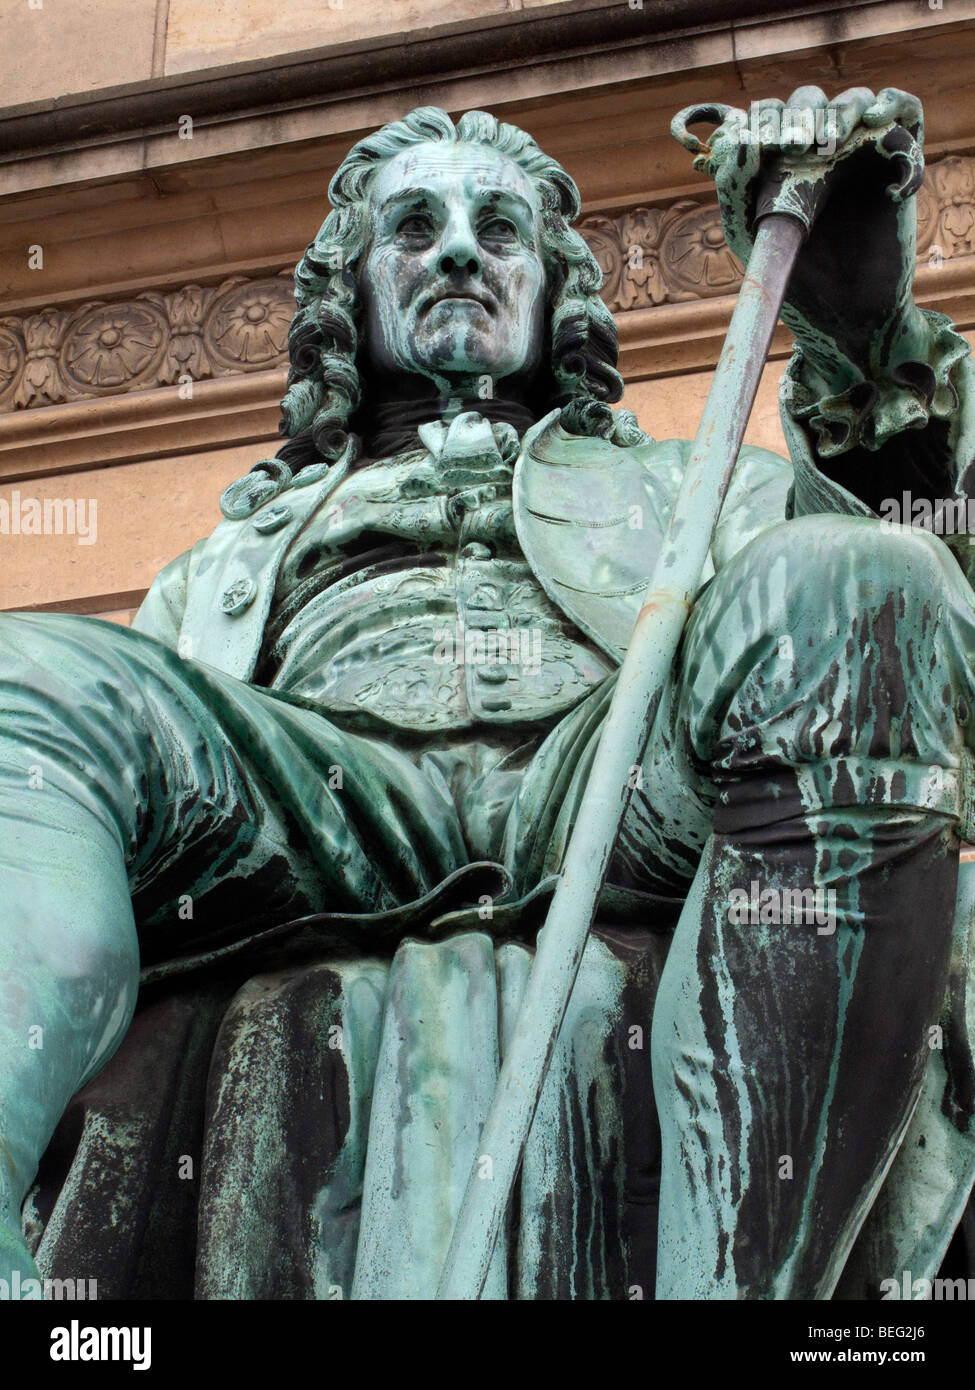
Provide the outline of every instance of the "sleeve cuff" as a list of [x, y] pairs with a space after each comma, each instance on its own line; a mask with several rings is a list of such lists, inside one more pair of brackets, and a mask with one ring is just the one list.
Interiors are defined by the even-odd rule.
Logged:
[[928, 327], [923, 354], [917, 354], [917, 335], [910, 335], [904, 345], [905, 355], [887, 362], [881, 380], [860, 379], [840, 392], [831, 394], [825, 377], [815, 369], [799, 343], [785, 371], [782, 386], [782, 403], [793, 419], [810, 429], [820, 458], [835, 457], [859, 446], [874, 452], [889, 439], [905, 431], [923, 428], [931, 418], [949, 419], [959, 406], [959, 394], [951, 379], [953, 370], [971, 348], [946, 315], [927, 310], [920, 311]]

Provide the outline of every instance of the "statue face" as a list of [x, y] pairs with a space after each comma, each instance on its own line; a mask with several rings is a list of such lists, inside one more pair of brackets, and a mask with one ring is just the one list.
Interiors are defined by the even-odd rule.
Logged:
[[404, 150], [380, 167], [369, 192], [374, 234], [359, 277], [365, 310], [366, 350], [371, 367], [386, 375], [420, 374], [435, 381], [442, 393], [486, 394], [483, 381], [532, 374], [540, 361], [545, 309], [545, 274], [537, 226], [541, 203], [531, 179], [507, 156], [484, 146], [429, 142]]

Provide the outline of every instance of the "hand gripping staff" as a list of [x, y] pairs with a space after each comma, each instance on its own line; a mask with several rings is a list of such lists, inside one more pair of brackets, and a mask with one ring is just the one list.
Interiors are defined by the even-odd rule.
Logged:
[[[828, 173], [837, 161], [776, 155], [756, 205], [754, 244], [672, 516], [621, 669], [582, 804], [532, 966], [512, 1041], [505, 1057], [455, 1227], [436, 1298], [476, 1301], [481, 1295], [614, 848], [630, 798], [632, 769], [642, 761], [666, 679], [695, 595], [751, 411], [793, 265], [822, 201]], [[722, 123], [734, 108], [711, 104], [683, 109], [673, 120], [670, 131], [704, 163], [712, 151], [686, 128], [697, 122]], [[483, 1177], [482, 1157], [490, 1156], [492, 1177]], [[843, 156], [861, 142], [854, 136], [843, 148]]]

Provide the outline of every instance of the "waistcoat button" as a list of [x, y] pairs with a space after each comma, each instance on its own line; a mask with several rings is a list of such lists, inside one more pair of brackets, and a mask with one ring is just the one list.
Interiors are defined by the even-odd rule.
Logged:
[[503, 666], [495, 665], [479, 665], [475, 668], [478, 679], [486, 683], [497, 685], [505, 683], [508, 679], [508, 673]]
[[251, 603], [256, 595], [256, 586], [250, 578], [242, 577], [230, 585], [223, 594], [220, 601], [220, 606], [223, 612], [230, 616], [236, 616], [243, 612]]

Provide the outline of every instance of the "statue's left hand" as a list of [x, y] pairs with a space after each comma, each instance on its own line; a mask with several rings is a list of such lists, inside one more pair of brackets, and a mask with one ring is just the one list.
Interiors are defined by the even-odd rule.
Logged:
[[802, 87], [785, 102], [774, 99], [753, 103], [750, 110], [717, 108], [723, 120], [694, 164], [715, 179], [726, 240], [744, 264], [751, 253], [757, 198], [774, 165], [785, 166], [813, 179], [825, 177], [825, 198], [793, 271], [783, 316], [800, 339], [822, 352], [830, 340], [850, 365], [865, 371], [875, 367], [890, 327], [902, 318], [910, 331], [916, 326], [911, 292], [916, 256], [916, 216], [914, 196], [923, 179], [923, 112], [917, 97], [891, 87], [876, 94], [865, 88], [851, 88], [830, 101], [818, 87]]

